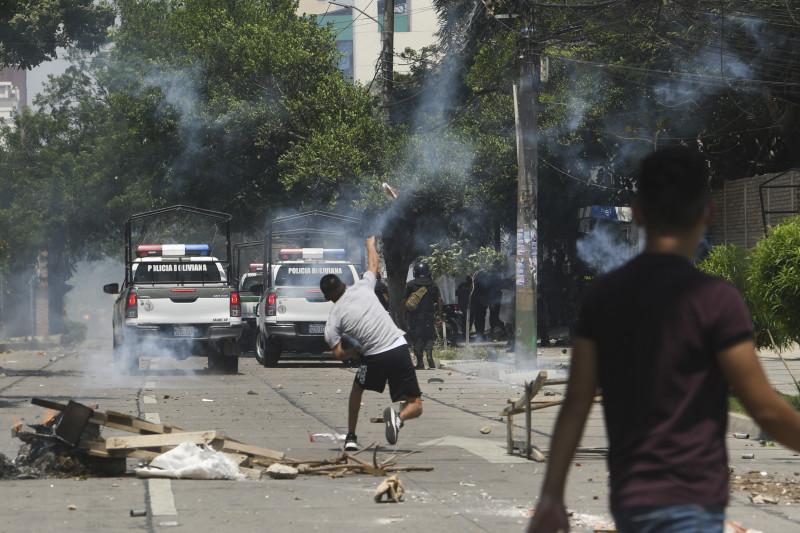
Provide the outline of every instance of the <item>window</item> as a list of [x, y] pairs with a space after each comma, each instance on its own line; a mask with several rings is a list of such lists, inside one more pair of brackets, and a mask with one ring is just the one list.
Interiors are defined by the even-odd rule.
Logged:
[[[409, 17], [408, 0], [394, 0], [394, 11], [395, 15], [394, 20], [394, 32], [406, 32], [410, 31]], [[383, 23], [384, 4], [384, 0], [378, 0], [377, 13], [378, 17], [377, 17], [381, 24]], [[380, 25], [377, 31], [381, 31]]]

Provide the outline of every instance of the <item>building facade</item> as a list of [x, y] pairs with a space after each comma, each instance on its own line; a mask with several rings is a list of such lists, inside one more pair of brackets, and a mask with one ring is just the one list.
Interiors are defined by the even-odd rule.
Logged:
[[14, 85], [9, 81], [0, 81], [0, 120], [4, 121], [6, 125], [14, 126], [13, 117], [21, 112], [22, 107], [19, 88]]
[[[380, 86], [380, 58], [382, 47], [383, 0], [333, 0], [333, 4], [327, 0], [300, 0], [298, 10], [299, 15], [316, 15], [319, 25], [332, 25], [339, 51], [344, 54], [339, 66], [347, 78], [367, 86], [371, 84], [376, 88]], [[418, 50], [435, 43], [437, 39], [438, 23], [436, 12], [430, 0], [395, 0], [394, 37], [394, 56], [393, 71], [399, 73], [408, 73], [411, 66], [399, 56], [407, 48]]]

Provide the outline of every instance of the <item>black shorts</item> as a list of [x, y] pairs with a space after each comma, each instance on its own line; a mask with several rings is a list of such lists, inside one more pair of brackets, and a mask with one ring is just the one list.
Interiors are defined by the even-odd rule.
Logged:
[[421, 397], [421, 393], [407, 344], [388, 351], [369, 356], [363, 356], [359, 359], [361, 363], [354, 380], [364, 389], [382, 393], [388, 380], [391, 401], [396, 402], [403, 401], [409, 398]]

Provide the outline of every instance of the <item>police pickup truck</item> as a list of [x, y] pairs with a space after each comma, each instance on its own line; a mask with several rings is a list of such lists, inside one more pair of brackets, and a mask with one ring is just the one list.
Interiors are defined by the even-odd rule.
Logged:
[[[115, 303], [112, 320], [114, 357], [119, 368], [124, 371], [138, 370], [140, 356], [169, 356], [181, 359], [194, 355], [207, 356], [209, 370], [237, 373], [239, 351], [236, 343], [242, 331], [241, 304], [238, 291], [229, 282], [230, 277], [226, 262], [212, 255], [210, 244], [138, 244], [133, 247], [129, 222], [126, 229], [126, 277], [122, 287], [115, 283], [104, 286], [104, 292], [119, 295]], [[229, 215], [183, 206], [165, 209], [184, 211], [205, 216], [229, 218]], [[152, 216], [164, 210], [157, 210], [132, 217]]]
[[330, 349], [324, 341], [325, 324], [333, 304], [325, 300], [319, 286], [320, 279], [327, 274], [336, 274], [348, 287], [354, 283], [363, 269], [363, 245], [360, 241], [360, 221], [352, 218], [314, 211], [274, 220], [271, 224], [264, 250], [268, 251], [263, 270], [263, 285], [253, 285], [250, 290], [260, 295], [257, 311], [257, 330], [255, 357], [263, 366], [276, 366], [283, 352], [322, 354]]

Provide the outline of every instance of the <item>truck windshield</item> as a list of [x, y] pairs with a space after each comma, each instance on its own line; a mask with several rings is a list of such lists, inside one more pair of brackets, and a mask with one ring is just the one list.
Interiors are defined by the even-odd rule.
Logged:
[[209, 261], [198, 262], [194, 261], [188, 262], [146, 262], [135, 264], [134, 283], [188, 283], [221, 282], [220, 270], [217, 263]]
[[320, 279], [327, 274], [334, 274], [340, 278], [346, 285], [351, 286], [354, 282], [352, 271], [349, 265], [345, 264], [304, 263], [298, 264], [282, 265], [278, 268], [275, 279], [275, 286], [292, 287], [312, 287], [319, 288]]

